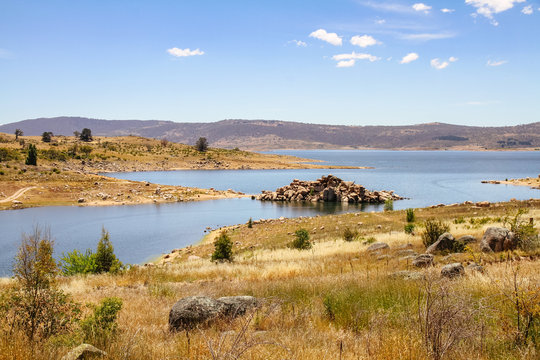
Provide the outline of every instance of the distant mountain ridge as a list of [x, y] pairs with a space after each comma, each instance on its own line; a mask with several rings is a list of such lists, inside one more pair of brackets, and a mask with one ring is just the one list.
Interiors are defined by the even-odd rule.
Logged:
[[540, 122], [522, 125], [499, 127], [476, 127], [438, 123], [398, 126], [362, 126], [324, 125], [272, 120], [224, 120], [212, 123], [181, 123], [157, 120], [104, 120], [79, 117], [57, 117], [32, 119], [1, 125], [0, 132], [13, 133], [17, 128], [23, 130], [25, 135], [37, 136], [48, 130], [56, 135], [72, 136], [74, 131], [80, 131], [84, 128], [90, 128], [93, 134], [99, 136], [117, 136], [134, 135], [153, 138], [165, 138], [171, 141], [192, 144], [200, 137], [206, 137], [211, 145], [216, 147], [266, 150], [283, 148], [310, 149], [368, 148], [381, 149], [422, 149], [477, 148], [496, 149], [509, 148], [540, 148]]

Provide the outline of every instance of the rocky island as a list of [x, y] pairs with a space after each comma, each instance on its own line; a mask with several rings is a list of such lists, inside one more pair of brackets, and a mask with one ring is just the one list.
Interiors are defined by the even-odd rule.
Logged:
[[388, 200], [400, 200], [405, 199], [397, 195], [392, 191], [372, 191], [368, 190], [362, 185], [356, 184], [352, 181], [345, 181], [333, 175], [327, 175], [315, 181], [303, 181], [296, 179], [289, 185], [279, 188], [275, 191], [263, 191], [257, 198], [257, 200], [268, 201], [299, 201], [322, 202], [366, 203], [383, 203]]

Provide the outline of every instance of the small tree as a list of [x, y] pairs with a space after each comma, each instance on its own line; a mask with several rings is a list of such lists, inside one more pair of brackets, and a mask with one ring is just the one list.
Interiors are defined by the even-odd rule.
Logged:
[[406, 210], [406, 220], [408, 223], [412, 223], [415, 222], [415, 216], [414, 209], [410, 208], [409, 208], [407, 209]]
[[220, 262], [227, 261], [231, 262], [233, 259], [232, 247], [233, 245], [231, 240], [227, 233], [224, 230], [216, 240], [215, 239], [214, 245], [215, 249], [212, 255], [211, 260]]
[[84, 128], [80, 134], [80, 140], [87, 142], [91, 142], [93, 139], [92, 134], [90, 129], [86, 128]]
[[78, 131], [74, 131], [73, 134], [76, 139], [80, 139], [80, 137], [81, 133]]
[[250, 217], [248, 221], [247, 226], [248, 228], [252, 228], [253, 226], [253, 221], [251, 217]]
[[310, 237], [308, 231], [305, 229], [300, 229], [295, 232], [295, 238], [291, 244], [291, 247], [297, 249], [301, 250], [305, 250], [309, 249], [313, 246], [312, 245], [310, 241]]
[[27, 158], [26, 159], [25, 164], [27, 165], [31, 165], [36, 166], [37, 164], [37, 150], [35, 145], [31, 144], [30, 143], [28, 150]]
[[204, 137], [200, 137], [197, 141], [195, 145], [196, 150], [200, 152], [206, 152], [208, 148], [208, 143], [206, 138]]
[[118, 271], [122, 268], [122, 264], [116, 257], [113, 246], [109, 238], [109, 234], [103, 227], [101, 239], [98, 241], [97, 251], [95, 255], [96, 272], [100, 273], [103, 272], [110, 272], [114, 273]]
[[24, 132], [20, 129], [16, 129], [14, 133], [16, 137], [15, 141], [16, 140], [18, 140], [19, 136], [23, 136]]
[[384, 211], [393, 211], [394, 207], [393, 209], [393, 200], [391, 199], [387, 199], [384, 204]]
[[79, 309], [56, 285], [57, 265], [52, 256], [53, 252], [53, 244], [49, 230], [43, 230], [36, 225], [32, 234], [23, 234], [20, 248], [15, 260], [13, 271], [16, 282], [16, 287], [9, 299], [9, 311], [7, 320], [16, 328], [22, 329], [31, 341], [37, 336], [45, 338], [67, 329], [77, 318]]
[[50, 143], [52, 138], [53, 134], [52, 132], [43, 132], [42, 137], [42, 142]]
[[102, 300], [100, 305], [95, 307], [92, 315], [81, 321], [81, 328], [83, 332], [85, 342], [90, 342], [98, 346], [106, 346], [108, 341], [116, 334], [117, 326], [116, 319], [117, 321], [118, 314], [122, 307], [122, 302], [121, 298], [111, 297]]

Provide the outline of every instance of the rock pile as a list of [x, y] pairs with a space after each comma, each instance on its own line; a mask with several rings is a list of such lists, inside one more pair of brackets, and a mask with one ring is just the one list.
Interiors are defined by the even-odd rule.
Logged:
[[399, 200], [404, 199], [390, 191], [370, 191], [361, 185], [356, 184], [351, 181], [345, 181], [333, 175], [327, 175], [315, 181], [303, 181], [296, 179], [289, 185], [279, 188], [275, 191], [264, 191], [256, 199], [266, 201], [300, 201], [323, 202], [365, 203], [383, 203], [387, 200]]

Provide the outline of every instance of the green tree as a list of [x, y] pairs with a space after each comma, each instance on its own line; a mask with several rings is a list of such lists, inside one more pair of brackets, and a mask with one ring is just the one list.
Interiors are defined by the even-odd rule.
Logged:
[[215, 239], [214, 245], [215, 249], [212, 255], [211, 260], [220, 262], [227, 261], [231, 262], [233, 259], [232, 247], [233, 245], [231, 240], [227, 233], [224, 230], [216, 240]]
[[412, 223], [415, 222], [415, 216], [414, 209], [410, 208], [409, 208], [407, 209], [406, 210], [406, 220], [408, 223]]
[[97, 273], [105, 272], [110, 272], [114, 273], [119, 271], [123, 266], [122, 264], [116, 257], [113, 246], [109, 238], [109, 234], [103, 227], [101, 239], [98, 241], [97, 251], [95, 255], [96, 271]]
[[35, 145], [31, 144], [30, 143], [28, 150], [28, 152], [27, 157], [25, 163], [27, 165], [32, 165], [36, 166], [37, 164], [37, 150]]
[[391, 199], [387, 199], [384, 204], [384, 211], [393, 211], [394, 207], [393, 209], [393, 200]]
[[86, 128], [84, 128], [80, 134], [80, 140], [87, 142], [91, 142], [93, 139], [92, 134], [90, 129]]
[[57, 265], [53, 257], [53, 243], [49, 231], [36, 226], [32, 234], [23, 234], [20, 248], [16, 257], [13, 271], [16, 285], [9, 299], [9, 311], [7, 315], [7, 320], [13, 328], [17, 328], [23, 330], [29, 339], [33, 340], [37, 337], [45, 338], [68, 329], [78, 317], [79, 309], [77, 305], [71, 301], [67, 295], [57, 288], [56, 279], [58, 271]]
[[206, 152], [208, 148], [208, 143], [206, 138], [204, 137], [200, 137], [197, 141], [195, 145], [195, 148], [200, 152]]
[[50, 143], [52, 138], [53, 134], [52, 132], [43, 132], [42, 137], [42, 142]]
[[305, 250], [309, 249], [313, 246], [312, 245], [310, 241], [310, 237], [308, 231], [305, 229], [300, 229], [295, 232], [295, 238], [291, 244], [291, 247], [297, 249], [301, 250]]
[[83, 253], [77, 250], [68, 253], [63, 255], [61, 259], [61, 265], [63, 274], [68, 276], [78, 274], [88, 274], [97, 273], [96, 255], [89, 248]]
[[14, 133], [16, 137], [16, 140], [18, 140], [19, 136], [23, 136], [24, 132], [20, 129], [16, 129]]

